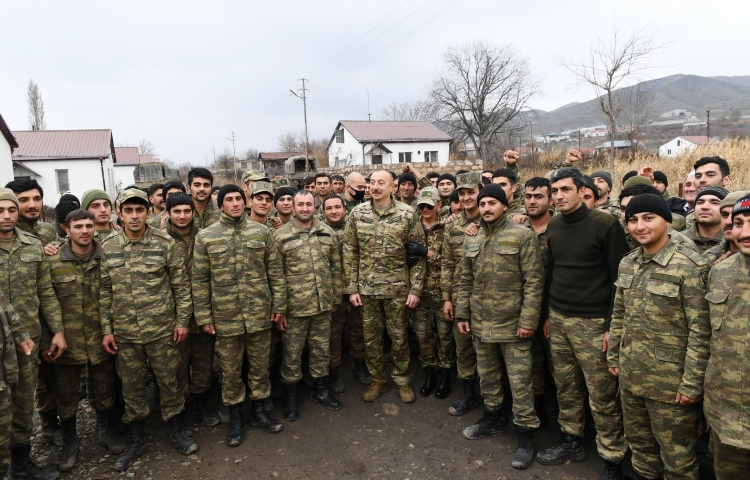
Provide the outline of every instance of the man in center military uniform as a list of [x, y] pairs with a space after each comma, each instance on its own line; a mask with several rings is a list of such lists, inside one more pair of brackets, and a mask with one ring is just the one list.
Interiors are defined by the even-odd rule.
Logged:
[[195, 208], [193, 221], [199, 230], [206, 228], [219, 220], [221, 213], [212, 200], [211, 195], [213, 187], [213, 175], [208, 169], [201, 167], [194, 167], [187, 173], [188, 180], [187, 184], [188, 192], [194, 202]]
[[389, 389], [385, 369], [383, 346], [383, 328], [387, 328], [392, 341], [393, 379], [396, 384], [401, 400], [406, 403], [414, 402], [414, 394], [410, 387], [408, 332], [408, 308], [417, 307], [423, 286], [425, 265], [424, 257], [412, 257], [407, 265], [407, 247], [408, 242], [420, 243], [425, 235], [413, 208], [396, 201], [391, 197], [393, 180], [389, 171], [379, 170], [371, 175], [370, 189], [372, 197], [370, 201], [355, 207], [350, 213], [344, 236], [344, 293], [349, 294], [351, 303], [355, 306], [363, 306], [363, 325], [366, 350], [366, 361], [372, 382], [363, 395], [364, 401], [373, 401]]
[[534, 409], [534, 393], [531, 375], [532, 371], [531, 339], [539, 323], [544, 282], [544, 270], [538, 241], [534, 232], [513, 222], [507, 215], [508, 203], [504, 189], [498, 185], [491, 184], [483, 187], [478, 197], [481, 218], [479, 233], [473, 237], [465, 237], [465, 250], [455, 316], [460, 332], [473, 334], [482, 394], [484, 398], [484, 416], [478, 423], [464, 430], [464, 435], [471, 440], [502, 433], [501, 407], [504, 396], [502, 378], [505, 369], [511, 386], [517, 447], [512, 460], [512, 467], [522, 469], [528, 468], [534, 459], [533, 434], [540, 424]]
[[635, 196], [628, 204], [625, 215], [628, 229], [641, 246], [627, 255], [620, 263], [610, 334], [608, 353], [609, 372], [619, 378], [625, 437], [632, 452], [632, 464], [638, 479], [697, 479], [699, 475], [696, 447], [699, 436], [700, 404], [703, 394], [704, 375], [709, 354], [710, 327], [708, 305], [705, 299], [705, 284], [709, 266], [697, 252], [670, 239], [667, 228], [673, 217], [669, 207], [662, 197], [651, 194]]
[[183, 432], [189, 419], [184, 409], [184, 399], [178, 390], [177, 373], [180, 359], [177, 345], [186, 339], [192, 310], [189, 278], [185, 268], [185, 260], [169, 235], [146, 224], [148, 200], [142, 190], [126, 189], [120, 195], [119, 213], [124, 225], [118, 234], [110, 236], [101, 243], [104, 256], [101, 268], [100, 313], [103, 337], [102, 343], [109, 354], [117, 355], [116, 363], [117, 371], [122, 381], [122, 392], [125, 402], [125, 412], [122, 421], [129, 426], [131, 438], [127, 448], [115, 463], [115, 471], [126, 471], [145, 448], [143, 432], [145, 419], [149, 411], [145, 388], [149, 366], [152, 370], [160, 393], [162, 418], [169, 423], [171, 442], [181, 454], [188, 455], [197, 451], [197, 444]]

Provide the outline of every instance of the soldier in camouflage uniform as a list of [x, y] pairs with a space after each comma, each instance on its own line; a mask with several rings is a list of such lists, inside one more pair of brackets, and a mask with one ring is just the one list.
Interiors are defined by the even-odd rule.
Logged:
[[116, 380], [115, 358], [103, 349], [99, 304], [102, 252], [100, 244], [95, 238], [95, 216], [86, 210], [76, 210], [67, 215], [62, 226], [69, 237], [63, 242], [56, 254], [48, 258], [55, 292], [61, 306], [67, 349], [55, 364], [55, 386], [58, 396], [58, 412], [61, 422], [63, 441], [59, 464], [61, 472], [74, 468], [78, 447], [76, 424], [81, 376], [87, 369], [91, 380], [91, 393], [99, 427], [99, 441], [113, 453], [120, 454], [125, 450], [125, 444], [117, 435], [114, 425]]
[[457, 175], [457, 188], [463, 209], [459, 216], [452, 222], [446, 225], [441, 253], [441, 277], [440, 281], [444, 316], [446, 320], [453, 323], [453, 334], [456, 345], [456, 361], [458, 378], [462, 383], [463, 392], [460, 398], [449, 408], [449, 414], [456, 416], [462, 415], [479, 404], [476, 392], [476, 356], [471, 334], [465, 334], [460, 332], [454, 320], [454, 307], [457, 302], [458, 290], [463, 262], [465, 232], [469, 225], [476, 225], [480, 220], [477, 198], [481, 187], [481, 176], [478, 172], [461, 174]]
[[[350, 353], [354, 361], [351, 368], [360, 381], [367, 386], [370, 382], [369, 372], [365, 363], [365, 348], [364, 344], [361, 307], [355, 307], [349, 300], [347, 295], [342, 295], [342, 301], [332, 316], [330, 344], [329, 378], [331, 390], [339, 394], [344, 393], [345, 387], [341, 379], [339, 370], [342, 354], [342, 342], [345, 329], [348, 333]], [[339, 196], [328, 196], [322, 205], [326, 224], [331, 228], [339, 248], [339, 254], [343, 257], [343, 241], [346, 222], [346, 200]]]
[[147, 213], [147, 198], [141, 190], [129, 189], [120, 194], [120, 215], [125, 226], [118, 234], [110, 236], [101, 243], [104, 257], [101, 267], [100, 311], [104, 349], [117, 356], [116, 363], [117, 371], [123, 383], [122, 392], [125, 402], [124, 423], [129, 425], [131, 439], [125, 451], [115, 462], [115, 470], [126, 471], [144, 449], [143, 431], [145, 418], [149, 411], [145, 388], [149, 366], [152, 370], [161, 396], [161, 417], [170, 425], [170, 440], [180, 453], [188, 455], [197, 451], [197, 444], [183, 432], [189, 419], [184, 408], [184, 399], [178, 389], [177, 374], [180, 358], [177, 345], [186, 339], [192, 311], [189, 278], [185, 268], [185, 260], [172, 238], [164, 232], [146, 225]]
[[341, 404], [329, 394], [326, 378], [328, 374], [330, 336], [331, 328], [331, 311], [335, 311], [341, 301], [341, 256], [336, 238], [332, 229], [315, 218], [315, 197], [306, 189], [295, 193], [293, 199], [295, 217], [288, 223], [274, 232], [283, 264], [285, 277], [292, 281], [286, 283], [287, 297], [286, 320], [278, 324], [282, 333], [283, 350], [282, 379], [287, 391], [285, 417], [289, 422], [299, 419], [297, 395], [297, 384], [302, 379], [301, 358], [305, 344], [309, 349], [309, 367], [313, 382], [312, 400], [330, 410], [340, 410]]
[[344, 236], [344, 293], [351, 295], [350, 300], [354, 306], [363, 306], [363, 325], [366, 350], [366, 361], [372, 382], [363, 396], [364, 401], [373, 401], [388, 390], [383, 349], [383, 327], [387, 328], [392, 341], [393, 372], [392, 377], [397, 386], [401, 400], [406, 403], [414, 402], [414, 394], [408, 384], [411, 376], [408, 369], [409, 360], [408, 331], [408, 308], [415, 308], [419, 302], [424, 279], [425, 262], [423, 258], [410, 255], [406, 249], [409, 242], [420, 242], [424, 237], [424, 232], [413, 209], [392, 199], [392, 177], [388, 171], [378, 170], [371, 175], [370, 190], [373, 199], [354, 208], [349, 216]]
[[93, 214], [95, 218], [95, 236], [100, 242], [114, 232], [113, 224], [110, 220], [112, 212], [112, 206], [110, 198], [106, 191], [96, 189], [84, 191], [81, 202], [81, 209], [86, 210]]
[[213, 187], [213, 176], [208, 169], [200, 167], [194, 167], [188, 173], [188, 192], [192, 198], [195, 206], [194, 218], [193, 221], [199, 230], [203, 229], [217, 222], [220, 218], [221, 212], [211, 199], [211, 194]]
[[722, 226], [723, 239], [721, 243], [705, 251], [703, 256], [711, 267], [720, 260], [740, 250], [733, 238], [733, 230], [732, 211], [735, 204], [738, 200], [750, 193], [750, 191], [739, 191], [730, 193], [720, 202], [720, 210]]
[[366, 182], [364, 177], [359, 172], [352, 172], [346, 177], [346, 182], [342, 196], [347, 216], [351, 211], [351, 210], [362, 202], [365, 196], [365, 190], [369, 182]]
[[696, 196], [694, 213], [696, 214], [695, 223], [684, 232], [685, 236], [692, 240], [698, 248], [701, 254], [707, 250], [721, 243], [724, 237], [721, 225], [720, 203], [729, 193], [725, 188], [712, 186], [700, 190]]
[[250, 220], [266, 226], [271, 229], [275, 229], [274, 223], [271, 219], [276, 212], [273, 206], [274, 195], [272, 186], [269, 182], [263, 181], [255, 181], [250, 188], [251, 195], [245, 210]]
[[589, 176], [593, 181], [599, 193], [599, 198], [597, 202], [596, 208], [608, 212], [616, 218], [620, 219], [620, 210], [618, 204], [609, 197], [612, 192], [613, 183], [611, 174], [608, 171], [598, 170], [589, 175]]
[[442, 205], [438, 213], [438, 217], [442, 218], [450, 215], [450, 196], [456, 188], [456, 178], [452, 174], [444, 173], [437, 178], [436, 186], [440, 199]]
[[697, 252], [670, 239], [667, 228], [672, 216], [668, 206], [660, 196], [645, 194], [631, 199], [626, 210], [626, 221], [631, 234], [638, 237], [641, 246], [627, 255], [620, 263], [608, 351], [608, 366], [611, 373], [619, 378], [625, 437], [632, 452], [632, 463], [638, 478], [698, 479], [696, 448], [699, 435], [700, 401], [703, 395], [703, 382], [709, 351], [710, 326], [704, 285], [710, 267]]
[[193, 256], [192, 285], [196, 323], [207, 333], [217, 336], [215, 348], [220, 361], [222, 373], [222, 402], [229, 407], [230, 425], [227, 441], [228, 446], [239, 446], [244, 439], [244, 424], [242, 403], [246, 398], [246, 387], [242, 380], [242, 359], [246, 357], [249, 363], [248, 381], [252, 406], [251, 424], [271, 433], [280, 432], [282, 425], [265, 415], [263, 400], [271, 395], [268, 371], [272, 323], [283, 322], [287, 296], [283, 267], [276, 242], [271, 231], [265, 226], [251, 220], [243, 213], [246, 202], [243, 191], [236, 185], [228, 184], [220, 188], [217, 204], [223, 213], [220, 221], [203, 230], [196, 236]]
[[21, 322], [35, 346], [31, 354], [18, 357], [18, 382], [11, 392], [13, 415], [11, 431], [11, 477], [29, 475], [41, 478], [57, 478], [58, 472], [39, 468], [30, 458], [30, 441], [33, 430], [34, 392], [38, 377], [39, 345], [43, 325], [52, 335], [50, 349], [44, 353], [47, 360], [55, 361], [66, 349], [60, 306], [52, 286], [49, 265], [45, 259], [41, 242], [34, 236], [28, 234], [16, 227], [19, 209], [19, 203], [12, 190], [3, 188], [0, 192], [0, 288], [15, 307]]
[[[170, 196], [180, 193], [186, 193], [187, 191], [183, 183], [178, 180], [172, 180], [165, 183], [162, 189], [162, 197], [165, 203]], [[156, 229], [163, 229], [168, 217], [168, 213], [165, 207], [159, 214], [151, 216], [147, 221], [148, 225]]]
[[736, 203], [733, 210], [733, 239], [741, 251], [711, 268], [708, 280], [706, 299], [709, 303], [711, 329], [710, 354], [705, 376], [703, 409], [711, 434], [716, 480], [733, 480], [747, 477], [750, 466], [750, 378], [747, 374], [750, 363], [750, 351], [747, 347], [749, 335], [750, 301], [750, 196], [745, 196]]
[[470, 439], [502, 434], [501, 406], [504, 397], [502, 378], [505, 369], [511, 386], [517, 446], [512, 462], [513, 468], [528, 469], [533, 459], [533, 433], [540, 423], [534, 411], [534, 395], [531, 375], [532, 369], [531, 339], [539, 323], [544, 282], [544, 270], [538, 241], [534, 232], [513, 222], [507, 215], [508, 201], [502, 186], [490, 184], [484, 187], [478, 197], [481, 219], [479, 232], [475, 237], [465, 237], [465, 250], [456, 310], [456, 321], [462, 333], [473, 333], [482, 395], [484, 399], [484, 416], [480, 421], [464, 430], [464, 436]]
[[516, 173], [506, 168], [502, 168], [495, 171], [493, 175], [492, 183], [500, 186], [504, 191], [509, 203], [508, 210], [506, 213], [511, 219], [516, 215], [526, 215], [522, 198], [516, 194], [518, 187], [518, 178]]

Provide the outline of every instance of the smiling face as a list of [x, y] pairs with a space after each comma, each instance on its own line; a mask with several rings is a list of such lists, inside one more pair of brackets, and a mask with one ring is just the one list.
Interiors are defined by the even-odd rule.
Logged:
[[293, 214], [293, 199], [292, 195], [282, 195], [276, 203], [276, 208], [280, 215], [287, 216]]
[[377, 171], [371, 175], [370, 186], [370, 194], [374, 202], [384, 202], [389, 199], [392, 192], [392, 177], [388, 171]]
[[669, 223], [662, 217], [653, 213], [646, 212], [635, 214], [630, 216], [627, 223], [627, 227], [632, 237], [641, 245], [647, 249], [652, 246], [658, 245], [664, 242], [666, 237], [668, 237], [668, 231]]
[[294, 213], [295, 217], [301, 225], [306, 226], [310, 225], [312, 222], [315, 209], [315, 202], [314, 197], [310, 194], [305, 194], [301, 192], [296, 194], [293, 201]]
[[479, 210], [483, 220], [487, 223], [491, 224], [498, 220], [503, 215], [507, 209], [505, 204], [493, 197], [484, 197], [479, 202]]
[[273, 205], [273, 197], [271, 194], [263, 192], [265, 193], [258, 193], [254, 195], [251, 200], [252, 204], [251, 208], [253, 212], [262, 217], [267, 216], [271, 209]]
[[738, 247], [741, 253], [746, 256], [750, 256], [750, 214], [746, 213], [739, 213], [734, 215], [733, 222], [733, 230], [732, 230], [734, 242]]
[[[212, 183], [209, 179], [198, 177], [194, 177], [191, 183], [188, 187], [189, 192], [194, 201], [201, 202], [205, 202], [211, 194], [212, 187]], [[218, 190], [217, 193], [218, 196]]]
[[194, 216], [194, 212], [190, 205], [174, 205], [169, 213], [169, 218], [172, 225], [177, 229], [186, 229], [191, 225]]
[[343, 202], [340, 198], [330, 198], [325, 201], [324, 206], [324, 215], [328, 224], [332, 225], [337, 225], [343, 221], [346, 213]]
[[16, 194], [19, 202], [19, 216], [25, 220], [34, 221], [39, 220], [43, 206], [41, 193], [35, 188], [30, 190]]

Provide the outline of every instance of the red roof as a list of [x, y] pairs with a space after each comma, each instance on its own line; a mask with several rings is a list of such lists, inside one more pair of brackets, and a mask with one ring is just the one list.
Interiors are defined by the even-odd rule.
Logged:
[[340, 125], [347, 129], [358, 142], [391, 142], [438, 141], [453, 141], [451, 137], [430, 122], [414, 121], [349, 121], [345, 120], [340, 122]]
[[116, 165], [122, 166], [129, 165], [135, 165], [140, 163], [138, 147], [115, 147], [115, 152], [117, 160]]
[[705, 143], [707, 143], [707, 137], [705, 136], [682, 136], [678, 138], [681, 138], [685, 140], [697, 145], [701, 145]]
[[289, 158], [297, 156], [304, 156], [304, 152], [261, 152], [258, 154], [258, 158], [264, 160], [286, 160]]
[[13, 153], [13, 159], [26, 161], [39, 160], [74, 159], [108, 157], [112, 153], [112, 131], [107, 129], [99, 130], [48, 130], [14, 131], [13, 134], [18, 142], [19, 146]]

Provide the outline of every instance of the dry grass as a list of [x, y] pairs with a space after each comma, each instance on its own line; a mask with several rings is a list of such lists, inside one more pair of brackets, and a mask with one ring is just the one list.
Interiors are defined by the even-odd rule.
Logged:
[[[731, 168], [731, 190], [750, 190], [750, 137], [742, 138], [727, 138], [720, 142], [703, 145], [679, 157], [667, 158], [661, 158], [653, 153], [639, 153], [634, 156], [617, 158], [615, 162], [615, 176], [617, 185], [624, 174], [632, 170], [637, 171], [646, 166], [650, 166], [656, 171], [661, 171], [665, 173], [670, 182], [669, 191], [673, 194], [677, 194], [678, 184], [683, 182], [697, 160], [703, 157], [712, 156], [718, 156], [728, 161]], [[544, 176], [548, 171], [550, 165], [556, 161], [564, 159], [565, 151], [556, 149], [552, 149], [543, 153], [533, 167], [520, 167], [521, 179], [527, 179], [536, 176]], [[587, 174], [599, 169], [609, 170], [608, 154], [597, 158], [585, 158], [579, 168]]]

